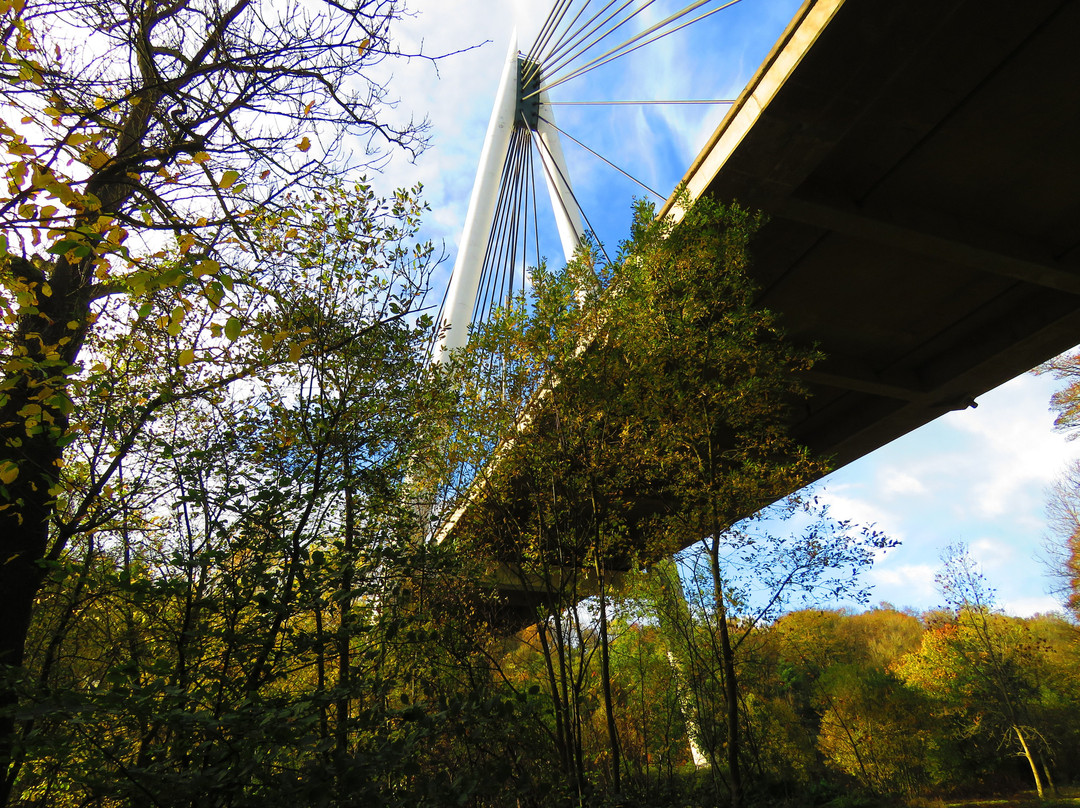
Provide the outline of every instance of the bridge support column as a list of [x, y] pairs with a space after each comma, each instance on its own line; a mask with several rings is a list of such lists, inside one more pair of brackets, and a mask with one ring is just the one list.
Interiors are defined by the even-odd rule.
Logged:
[[[456, 259], [441, 320], [442, 337], [433, 348], [432, 361], [440, 362], [452, 351], [466, 344], [493, 226], [502, 178], [514, 128], [528, 128], [534, 133], [565, 259], [570, 262], [585, 233], [581, 214], [571, 188], [558, 130], [552, 125], [554, 114], [546, 93], [536, 93], [542, 79], [538, 69], [518, 57], [516, 34], [512, 36], [484, 142]], [[529, 92], [522, 88], [523, 75], [530, 73]]]
[[511, 139], [518, 102], [518, 73], [517, 38], [515, 32], [512, 37], [484, 142], [455, 264], [452, 273], [442, 320], [438, 325], [445, 331], [433, 350], [434, 361], [442, 361], [452, 350], [463, 347], [466, 343], [495, 212], [501, 179]]

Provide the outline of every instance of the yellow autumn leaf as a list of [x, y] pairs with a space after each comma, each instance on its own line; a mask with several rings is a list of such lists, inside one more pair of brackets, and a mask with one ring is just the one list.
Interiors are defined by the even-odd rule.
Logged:
[[289, 355], [289, 361], [295, 363], [299, 362], [302, 354], [302, 345], [295, 343], [290, 346]]
[[196, 164], [201, 165], [206, 162], [210, 160], [210, 155], [204, 151], [199, 151], [192, 157], [192, 161]]
[[194, 350], [189, 348], [184, 350], [179, 354], [178, 361], [179, 366], [182, 367], [186, 366], [192, 363], [195, 357]]
[[5, 484], [10, 484], [18, 477], [19, 471], [18, 467], [13, 461], [3, 461], [0, 465], [0, 483]]
[[218, 184], [221, 189], [228, 189], [234, 185], [239, 178], [239, 172], [232, 170], [226, 170], [223, 174]]
[[298, 149], [302, 152], [306, 152], [310, 149], [311, 145], [309, 138], [306, 135], [300, 142], [296, 144]]
[[204, 259], [193, 269], [193, 276], [197, 278], [207, 275], [212, 275], [217, 273], [220, 269], [220, 263], [212, 259]]

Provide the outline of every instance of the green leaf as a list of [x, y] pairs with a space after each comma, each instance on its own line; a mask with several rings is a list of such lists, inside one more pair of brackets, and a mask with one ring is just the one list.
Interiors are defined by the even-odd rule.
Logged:
[[242, 322], [236, 317], [229, 317], [224, 329], [225, 337], [231, 341], [235, 341], [241, 333], [242, 329]]
[[50, 254], [59, 255], [63, 255], [73, 248], [80, 246], [81, 242], [67, 239], [53, 243], [47, 250]]

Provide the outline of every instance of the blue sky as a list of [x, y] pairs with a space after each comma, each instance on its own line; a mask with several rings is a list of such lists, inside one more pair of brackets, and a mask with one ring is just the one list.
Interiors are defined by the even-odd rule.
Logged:
[[[836, 517], [874, 523], [903, 544], [880, 559], [867, 579], [876, 586], [871, 599], [925, 610], [941, 603], [932, 579], [941, 550], [951, 542], [967, 542], [1006, 611], [1026, 614], [1056, 609], [1042, 564], [1047, 489], [1080, 448], [1053, 431], [1048, 399], [1058, 383], [1049, 377], [1027, 375], [979, 398], [979, 408], [950, 414], [828, 477], [819, 488]], [[414, 16], [397, 29], [404, 48], [432, 54], [455, 51], [490, 40], [489, 44], [442, 61], [437, 68], [423, 61], [395, 65], [389, 92], [401, 100], [395, 115], [431, 119], [433, 146], [414, 164], [396, 158], [381, 181], [392, 187], [423, 182], [432, 211], [425, 223], [424, 236], [444, 245], [449, 257], [437, 282], [439, 294], [453, 260], [499, 75], [512, 31], [517, 28], [520, 48], [527, 49], [548, 12], [549, 2], [517, 0], [412, 0]], [[705, 21], [553, 90], [552, 100], [735, 98], [801, 4], [795, 0], [743, 0]], [[671, 192], [727, 107], [653, 107], [558, 107], [559, 126], [664, 195]], [[614, 245], [627, 234], [632, 197], [646, 195], [640, 188], [568, 141], [564, 147], [575, 190], [600, 238]], [[682, 8], [688, 2], [656, 2], [650, 9], [652, 22]], [[554, 246], [544, 249], [554, 258], [559, 252]]]

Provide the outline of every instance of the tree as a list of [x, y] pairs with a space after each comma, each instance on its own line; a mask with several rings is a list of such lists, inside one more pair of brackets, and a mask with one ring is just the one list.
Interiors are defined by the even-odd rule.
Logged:
[[[426, 735], [389, 705], [406, 655], [392, 655], [394, 631], [410, 620], [395, 594], [407, 586], [419, 561], [409, 549], [417, 531], [404, 489], [408, 463], [428, 442], [423, 430], [439, 403], [432, 380], [419, 370], [428, 324], [407, 319], [425, 289], [430, 248], [413, 244], [418, 209], [406, 192], [386, 206], [364, 186], [328, 188], [309, 204], [253, 224], [259, 242], [275, 252], [277, 275], [262, 278], [278, 306], [259, 296], [246, 311], [226, 300], [241, 329], [215, 346], [212, 327], [218, 308], [195, 296], [176, 335], [156, 324], [176, 307], [181, 290], [163, 290], [151, 300], [151, 314], [121, 331], [117, 346], [95, 332], [87, 343], [116, 382], [92, 414], [95, 432], [71, 445], [66, 482], [76, 495], [120, 455], [114, 486], [87, 511], [89, 526], [52, 563], [32, 629], [18, 720], [18, 753], [5, 776], [25, 794], [62, 785], [82, 796], [161, 805], [262, 798], [305, 802], [307, 789], [369, 797], [350, 778], [407, 758]], [[162, 404], [118, 454], [113, 449], [141, 414], [145, 367], [182, 339], [220, 355], [190, 362], [170, 381], [193, 393]], [[231, 366], [252, 370], [231, 390], [208, 384]], [[405, 738], [393, 756], [378, 753], [388, 726]], [[286, 237], [295, 227], [307, 234], [303, 253], [290, 254]]]
[[[879, 532], [834, 519], [813, 498], [795, 496], [706, 539], [682, 561], [687, 574], [686, 595], [690, 608], [679, 627], [679, 612], [668, 610], [661, 615], [679, 639], [678, 645], [694, 693], [702, 745], [710, 750], [710, 763], [717, 765], [716, 750], [727, 750], [728, 772], [732, 771], [730, 733], [742, 736], [753, 729], [740, 714], [747, 695], [739, 685], [740, 668], [753, 666], [756, 642], [749, 642], [758, 626], [769, 624], [787, 609], [845, 597], [864, 601], [868, 592], [858, 587], [858, 576], [872, 562], [874, 551], [896, 544]], [[717, 726], [715, 715], [724, 715], [724, 726]]]
[[1053, 539], [1047, 543], [1049, 571], [1057, 582], [1055, 591], [1063, 597], [1066, 608], [1075, 616], [1080, 617], [1080, 462], [1074, 462], [1054, 484], [1047, 510]]
[[[1064, 596], [1066, 607], [1075, 614], [1080, 615], [1080, 516], [1077, 504], [1077, 492], [1080, 488], [1080, 464], [1074, 463], [1054, 485], [1048, 508], [1049, 522], [1057, 540], [1048, 547], [1051, 573], [1060, 583], [1059, 592]], [[1052, 395], [1049, 407], [1057, 413], [1055, 428], [1066, 433], [1070, 439], [1075, 438], [1080, 421], [1080, 352], [1060, 356], [1035, 369], [1037, 373], [1052, 373], [1056, 378], [1065, 382], [1064, 387]]]
[[1070, 433], [1070, 437], [1075, 437], [1077, 428], [1080, 424], [1080, 352], [1058, 356], [1035, 369], [1036, 373], [1052, 373], [1055, 378], [1066, 381], [1064, 388], [1051, 395], [1050, 407], [1058, 413], [1055, 423], [1055, 428]]
[[727, 720], [725, 747], [732, 805], [742, 804], [736, 674], [726, 611], [726, 595], [720, 567], [719, 537], [735, 522], [809, 481], [820, 469], [787, 435], [787, 406], [801, 394], [793, 372], [810, 364], [812, 355], [789, 345], [774, 317], [754, 304], [755, 289], [747, 274], [749, 241], [761, 221], [758, 216], [701, 199], [676, 228], [664, 222], [649, 225], [647, 215], [640, 215], [626, 258], [629, 291], [618, 296], [622, 310], [616, 315], [630, 366], [638, 372], [628, 376], [624, 393], [647, 404], [635, 433], [666, 473], [661, 495], [674, 505], [659, 524], [669, 546], [679, 547], [714, 536], [709, 555], [718, 635]]
[[[287, 213], [303, 194], [346, 165], [356, 136], [367, 161], [378, 160], [388, 144], [414, 152], [423, 145], [422, 126], [395, 127], [381, 120], [388, 104], [384, 88], [364, 77], [381, 60], [399, 55], [390, 41], [390, 26], [403, 10], [396, 1], [284, 5], [246, 0], [224, 5], [208, 2], [15, 2], [0, 5], [0, 91], [7, 111], [0, 132], [6, 152], [6, 187], [0, 202], [0, 265], [3, 373], [0, 383], [0, 581], [0, 664], [13, 671], [21, 665], [35, 597], [49, 563], [57, 562], [71, 543], [100, 523], [103, 493], [119, 490], [122, 460], [147, 424], [178, 401], [218, 394], [237, 380], [303, 352], [305, 339], [292, 330], [267, 335], [266, 351], [249, 362], [234, 354], [213, 373], [208, 360], [229, 354], [228, 345], [256, 317], [285, 302], [275, 297], [282, 285], [272, 281], [276, 256], [303, 254], [302, 225], [282, 231], [281, 242], [268, 248], [255, 238], [253, 223]], [[72, 445], [101, 425], [83, 418], [109, 409], [105, 394], [116, 380], [106, 344], [150, 345], [131, 331], [155, 324], [160, 332], [159, 355], [138, 357], [122, 384], [143, 393], [130, 412], [107, 411], [113, 429], [112, 460], [73, 474], [64, 463]], [[13, 690], [0, 686], [0, 760], [7, 761], [11, 748]], [[154, 306], [172, 295], [176, 305], [165, 315]], [[200, 329], [192, 329], [191, 307], [202, 307]], [[139, 362], [158, 371], [150, 378], [138, 375]], [[193, 331], [214, 341], [192, 342]], [[195, 365], [206, 371], [189, 380]]]
[[533, 276], [535, 301], [516, 301], [476, 337], [473, 367], [492, 374], [484, 385], [469, 387], [462, 398], [491, 415], [475, 421], [500, 426], [477, 442], [499, 459], [476, 475], [469, 506], [455, 526], [455, 536], [473, 541], [487, 556], [509, 560], [541, 582], [551, 615], [557, 615], [584, 594], [583, 574], [588, 569], [599, 595], [598, 655], [615, 783], [618, 779], [619, 743], [607, 649], [607, 587], [612, 569], [653, 562], [710, 536], [711, 625], [719, 642], [717, 681], [725, 690], [727, 768], [733, 804], [741, 803], [738, 702], [734, 656], [737, 641], [728, 636], [732, 578], [723, 553], [773, 547], [770, 559], [785, 558], [778, 580], [769, 579], [767, 561], [746, 571], [776, 590], [773, 607], [831, 567], [864, 565], [876, 534], [866, 544], [850, 539], [844, 526], [832, 525], [789, 545], [730, 529], [735, 523], [804, 484], [824, 469], [788, 436], [789, 406], [803, 394], [795, 373], [811, 364], [814, 353], [790, 345], [775, 317], [755, 304], [756, 290], [748, 274], [749, 244], [760, 217], [707, 200], [698, 200], [679, 224], [655, 220], [648, 205], [638, 206], [633, 233], [612, 265], [604, 266], [593, 250], [584, 249], [564, 273], [539, 269]]
[[[750, 276], [751, 242], [762, 216], [708, 200], [699, 200], [677, 226], [639, 216], [634, 236], [625, 251], [626, 278], [619, 290], [618, 332], [633, 373], [627, 375], [623, 393], [645, 404], [635, 435], [662, 470], [661, 496], [670, 504], [655, 525], [671, 547], [701, 543], [708, 593], [706, 610], [715, 641], [716, 680], [722, 689], [726, 723], [723, 736], [732, 805], [739, 806], [743, 799], [740, 753], [739, 695], [735, 653], [740, 640], [732, 635], [733, 618], [749, 615], [751, 601], [737, 579], [744, 570], [749, 588], [765, 592], [765, 609], [740, 628], [743, 633], [794, 591], [826, 590], [830, 570], [863, 568], [872, 558], [872, 549], [887, 546], [887, 539], [869, 530], [859, 537], [845, 525], [823, 518], [790, 540], [736, 524], [822, 475], [827, 463], [811, 456], [789, 435], [790, 407], [805, 395], [796, 373], [811, 366], [818, 355], [789, 341], [777, 317], [757, 304], [757, 290]], [[851, 585], [837, 580], [841, 591]]]
[[964, 545], [954, 545], [943, 552], [943, 569], [936, 577], [952, 613], [949, 620], [925, 633], [920, 650], [906, 657], [896, 669], [908, 684], [934, 697], [945, 715], [951, 715], [961, 732], [989, 734], [995, 742], [1010, 746], [1027, 762], [1040, 800], [1044, 795], [1044, 779], [1051, 775], [1044, 758], [1049, 750], [1040, 715], [1040, 658], [1042, 650], [1023, 623], [993, 610], [993, 595]]

